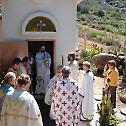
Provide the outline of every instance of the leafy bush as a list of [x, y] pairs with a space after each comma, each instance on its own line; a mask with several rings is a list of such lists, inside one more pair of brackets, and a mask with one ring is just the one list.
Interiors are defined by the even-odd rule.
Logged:
[[105, 25], [101, 25], [99, 28], [99, 30], [105, 30], [106, 29]]
[[110, 118], [110, 125], [115, 125], [119, 124], [120, 121], [119, 120], [115, 115], [111, 115]]
[[110, 118], [112, 114], [112, 110], [110, 98], [111, 98], [111, 95], [107, 96], [103, 96], [102, 99], [102, 103], [101, 103], [99, 107], [98, 105], [98, 112], [100, 116], [100, 117], [99, 121], [101, 126], [109, 126], [110, 124]]
[[98, 9], [97, 16], [102, 17], [106, 16], [105, 15], [105, 11], [103, 10], [99, 10]]
[[98, 32], [92, 31], [90, 34], [91, 39], [92, 38], [96, 38], [98, 34], [96, 33]]
[[80, 57], [81, 59], [86, 58], [90, 58], [90, 54], [89, 50], [87, 50], [84, 48], [83, 47], [80, 53]]
[[81, 8], [80, 12], [84, 14], [88, 14], [89, 12], [89, 8]]
[[92, 44], [94, 45], [91, 45], [90, 49], [88, 49], [82, 48], [80, 54], [80, 58], [83, 59], [87, 59], [91, 58], [95, 55], [100, 53], [104, 50], [96, 44]]
[[111, 100], [111, 95], [110, 94], [108, 95], [103, 95], [102, 99], [102, 103], [99, 105], [98, 106], [98, 112], [100, 116], [99, 120], [100, 126], [104, 126], [117, 125], [119, 123], [119, 119], [114, 115], [113, 116], [112, 109], [110, 98]]

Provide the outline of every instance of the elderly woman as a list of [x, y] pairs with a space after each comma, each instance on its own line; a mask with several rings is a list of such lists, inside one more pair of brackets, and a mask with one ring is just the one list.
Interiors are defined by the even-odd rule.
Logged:
[[4, 101], [6, 95], [14, 92], [14, 88], [13, 88], [15, 85], [16, 76], [15, 73], [11, 72], [9, 72], [4, 76], [4, 80], [3, 80], [1, 85], [0, 88], [0, 116], [1, 114], [1, 110], [3, 105], [3, 101]]
[[37, 103], [34, 98], [31, 94], [27, 92], [29, 88], [31, 82], [30, 81], [30, 77], [28, 75], [24, 74], [21, 74], [17, 80], [17, 89], [11, 94], [6, 96], [3, 106], [1, 116], [1, 123], [3, 124], [0, 124], [2, 126], [35, 126], [43, 126], [42, 120], [39, 108], [37, 104]]
[[5, 95], [9, 92], [12, 91], [14, 91], [14, 88], [12, 87], [15, 87], [15, 83], [16, 77], [15, 73], [11, 72], [9, 72], [4, 76], [4, 80], [2, 81], [1, 88], [1, 92], [2, 90]]

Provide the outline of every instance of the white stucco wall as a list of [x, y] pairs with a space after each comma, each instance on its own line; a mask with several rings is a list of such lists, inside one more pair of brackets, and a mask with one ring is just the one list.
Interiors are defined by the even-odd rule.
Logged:
[[[2, 4], [3, 6], [3, 35], [5, 40], [11, 40], [9, 41], [18, 40], [23, 40], [30, 39], [30, 36], [23, 35], [22, 32], [22, 25], [27, 17], [35, 13], [39, 13], [42, 12], [47, 13], [53, 17], [57, 23], [59, 25], [55, 26], [57, 27], [56, 40], [56, 63], [57, 65], [61, 64], [61, 60], [62, 54], [64, 57], [64, 61], [66, 65], [67, 63], [67, 56], [68, 52], [72, 51], [76, 51], [75, 50], [77, 43], [77, 34], [76, 15], [76, 7], [77, 1], [75, 0], [47, 0], [52, 2], [42, 3], [44, 4], [38, 4], [34, 2], [36, 0], [7, 0], [5, 3], [5, 0], [3, 0]], [[44, 36], [40, 37], [41, 36], [37, 37], [42, 40], [43, 39], [45, 39]]]
[[2, 20], [0, 16], [0, 41], [3, 41], [3, 37], [2, 24]]

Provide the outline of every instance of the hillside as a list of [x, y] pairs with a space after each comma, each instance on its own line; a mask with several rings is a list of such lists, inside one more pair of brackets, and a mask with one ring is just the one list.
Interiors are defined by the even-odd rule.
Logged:
[[107, 3], [113, 7], [118, 11], [126, 14], [126, 0], [106, 0], [106, 4]]
[[79, 4], [77, 8], [78, 12], [78, 16], [79, 22], [81, 25], [85, 25], [91, 27], [89, 28], [94, 28], [100, 30], [107, 31], [105, 32], [110, 32], [116, 34], [120, 34], [125, 36], [126, 34], [126, 1], [124, 0], [91, 0], [84, 0]]

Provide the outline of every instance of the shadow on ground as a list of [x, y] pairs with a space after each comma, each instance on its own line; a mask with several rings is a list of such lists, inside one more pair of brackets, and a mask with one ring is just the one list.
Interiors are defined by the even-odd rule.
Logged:
[[50, 110], [50, 106], [46, 105], [43, 98], [37, 98], [36, 100], [38, 104], [42, 115], [43, 125], [44, 126], [55, 126], [55, 121], [50, 120], [49, 114]]

